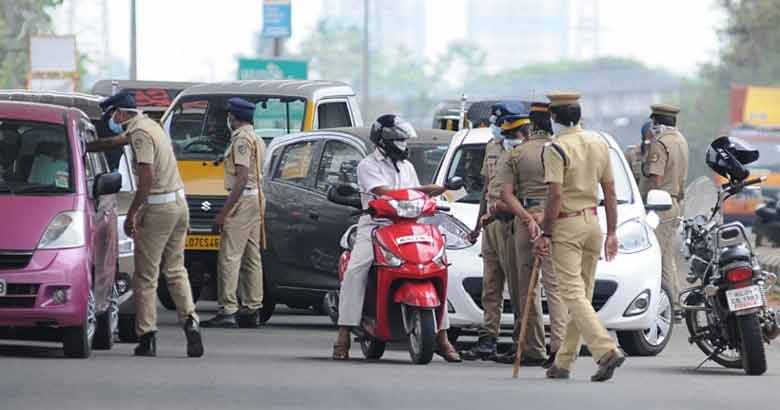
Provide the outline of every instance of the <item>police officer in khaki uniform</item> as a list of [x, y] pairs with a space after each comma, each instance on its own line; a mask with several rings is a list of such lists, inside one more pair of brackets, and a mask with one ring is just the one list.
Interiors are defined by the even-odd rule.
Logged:
[[651, 106], [652, 131], [655, 136], [655, 141], [650, 146], [646, 167], [648, 175], [648, 190], [659, 189], [668, 192], [672, 198], [672, 208], [667, 211], [659, 212], [660, 222], [655, 232], [662, 252], [662, 271], [663, 281], [672, 294], [673, 303], [678, 320], [680, 315], [678, 273], [676, 263], [676, 251], [673, 244], [673, 238], [677, 231], [684, 193], [684, 186], [688, 172], [688, 146], [686, 138], [680, 133], [676, 126], [676, 120], [680, 109], [671, 105], [659, 104]]
[[542, 155], [548, 191], [543, 222], [543, 235], [535, 242], [534, 251], [538, 257], [552, 257], [553, 269], [570, 317], [563, 340], [553, 366], [547, 370], [547, 377], [558, 379], [568, 378], [579, 351], [580, 337], [584, 339], [598, 365], [598, 371], [591, 377], [591, 381], [604, 381], [611, 378], [615, 370], [625, 361], [625, 357], [597, 316], [591, 303], [595, 281], [595, 272], [601, 249], [603, 237], [597, 214], [599, 184], [603, 190], [607, 223], [607, 234], [604, 244], [604, 253], [607, 261], [612, 261], [617, 253], [618, 243], [616, 236], [617, 207], [613, 176], [607, 144], [596, 134], [582, 129], [579, 124], [581, 115], [578, 93], [556, 92], [547, 95], [551, 102], [550, 109], [553, 121], [564, 127], [555, 134], [555, 142], [547, 143]]
[[[464, 360], [489, 360], [495, 358], [500, 330], [500, 322], [503, 309], [503, 291], [506, 285], [507, 273], [514, 269], [514, 254], [510, 251], [513, 247], [509, 241], [514, 241], [511, 232], [513, 215], [499, 210], [500, 192], [501, 184], [495, 179], [503, 161], [508, 160], [508, 154], [512, 147], [522, 141], [517, 139], [508, 142], [505, 133], [500, 127], [503, 117], [523, 111], [516, 104], [498, 103], [492, 107], [492, 128], [494, 138], [486, 145], [482, 171], [484, 186], [478, 219], [475, 230], [471, 235], [471, 240], [476, 240], [480, 230], [484, 231], [481, 251], [483, 262], [483, 284], [481, 298], [484, 322], [480, 330], [477, 344], [471, 349], [460, 354]], [[524, 121], [528, 123], [527, 115]]]
[[183, 322], [187, 343], [187, 356], [192, 357], [201, 357], [204, 351], [187, 272], [184, 266], [184, 253], [186, 236], [189, 225], [189, 213], [171, 142], [159, 124], [137, 111], [134, 97], [128, 93], [120, 93], [101, 101], [101, 107], [108, 115], [108, 127], [119, 136], [98, 140], [88, 144], [87, 151], [108, 151], [130, 143], [134, 153], [134, 161], [138, 177], [138, 189], [128, 212], [124, 227], [125, 233], [135, 239], [135, 275], [133, 281], [137, 313], [136, 320], [136, 330], [140, 340], [134, 352], [138, 356], [156, 356], [156, 290], [161, 269], [166, 279], [169, 291], [176, 305], [179, 320]]
[[[502, 198], [515, 216], [514, 234], [517, 269], [515, 274], [509, 274], [516, 279], [509, 281], [514, 301], [518, 301], [515, 305], [515, 340], [520, 332], [520, 320], [524, 312], [533, 263], [533, 242], [541, 233], [539, 226], [542, 222], [547, 191], [542, 160], [542, 153], [546, 144], [552, 141], [552, 127], [549, 111], [549, 104], [535, 101], [531, 106], [530, 118], [531, 122], [531, 131], [526, 141], [511, 152], [509, 159], [498, 175], [503, 184]], [[548, 360], [541, 364], [547, 369], [552, 365], [562, 342], [568, 317], [565, 305], [562, 300], [551, 258], [544, 258], [542, 268], [542, 282], [544, 287], [550, 320], [550, 354]], [[537, 290], [529, 315], [527, 334], [521, 363], [526, 366], [539, 364], [539, 359], [545, 356], [545, 339], [540, 292]], [[503, 362], [513, 363], [515, 354], [502, 356]]]
[[[255, 135], [253, 123], [255, 105], [240, 98], [230, 98], [228, 102], [228, 128], [232, 130], [231, 143], [226, 152], [225, 159], [225, 187], [229, 194], [224, 206], [216, 217], [215, 226], [221, 233], [218, 263], [218, 303], [220, 307], [215, 317], [202, 323], [202, 327], [234, 328], [238, 326], [254, 328], [258, 326], [258, 311], [263, 301], [263, 274], [260, 250], [262, 237], [261, 215], [262, 211], [262, 179], [261, 168], [266, 148], [264, 142]], [[237, 290], [242, 304], [240, 309], [236, 295]]]

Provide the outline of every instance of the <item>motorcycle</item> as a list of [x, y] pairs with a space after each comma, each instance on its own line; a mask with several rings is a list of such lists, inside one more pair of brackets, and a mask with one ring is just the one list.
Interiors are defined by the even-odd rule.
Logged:
[[[377, 197], [369, 193], [361, 193], [375, 197], [368, 204], [368, 208], [357, 211], [353, 215], [369, 214], [377, 223], [372, 235], [375, 262], [368, 276], [361, 326], [352, 329], [367, 359], [381, 359], [388, 342], [408, 341], [408, 351], [414, 364], [428, 364], [435, 353], [437, 330], [445, 314], [447, 282], [447, 248], [471, 246], [466, 239], [469, 229], [458, 220], [441, 212], [450, 211], [448, 207], [438, 205], [436, 200], [418, 191], [402, 189]], [[355, 184], [344, 184], [330, 188], [328, 195], [329, 201], [360, 208], [359, 189]], [[339, 278], [343, 280], [357, 232], [357, 225], [352, 225], [342, 237], [343, 252], [339, 264]], [[447, 184], [448, 189], [458, 190], [463, 183], [459, 177]], [[442, 231], [451, 233], [443, 236]]]
[[743, 225], [738, 222], [724, 223], [721, 211], [723, 203], [749, 186], [760, 184], [764, 178], [744, 180], [730, 178], [729, 182], [718, 188], [709, 178], [703, 177], [696, 181], [686, 190], [682, 226], [683, 255], [689, 266], [687, 281], [694, 286], [682, 291], [679, 296], [686, 324], [690, 334], [689, 342], [695, 344], [707, 357], [702, 364], [711, 359], [725, 368], [743, 369], [747, 375], [762, 375], [767, 369], [764, 345], [780, 335], [779, 318], [775, 310], [767, 306], [766, 294], [778, 280], [773, 273], [763, 271], [755, 255]]

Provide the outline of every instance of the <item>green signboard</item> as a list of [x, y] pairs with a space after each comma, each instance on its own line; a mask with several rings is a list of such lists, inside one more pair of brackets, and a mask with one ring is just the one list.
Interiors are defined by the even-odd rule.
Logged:
[[253, 59], [239, 58], [238, 77], [239, 80], [275, 80], [298, 79], [307, 79], [308, 75], [308, 62], [300, 60], [260, 59]]

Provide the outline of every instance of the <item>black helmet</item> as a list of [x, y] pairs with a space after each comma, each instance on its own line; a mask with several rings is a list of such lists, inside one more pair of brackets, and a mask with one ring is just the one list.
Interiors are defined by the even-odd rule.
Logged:
[[749, 176], [749, 171], [743, 166], [756, 161], [759, 157], [759, 151], [754, 149], [744, 141], [734, 137], [722, 136], [713, 141], [708, 148], [706, 153], [705, 159], [708, 166], [714, 171], [720, 175], [734, 181], [741, 181], [745, 179]]
[[411, 124], [406, 121], [399, 116], [392, 114], [386, 114], [381, 116], [372, 124], [370, 132], [370, 139], [382, 152], [394, 162], [406, 160], [408, 156], [408, 150], [405, 146], [405, 141], [411, 138], [417, 138], [417, 134]]

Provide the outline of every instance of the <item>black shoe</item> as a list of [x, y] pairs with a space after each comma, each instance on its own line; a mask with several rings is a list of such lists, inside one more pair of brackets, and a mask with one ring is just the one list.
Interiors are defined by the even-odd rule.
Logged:
[[134, 351], [135, 356], [156, 357], [156, 332], [149, 332], [139, 337], [139, 343], [136, 347]]
[[[538, 358], [530, 357], [526, 355], [522, 354], [520, 362], [521, 366], [526, 367], [542, 367], [547, 359], [543, 358]], [[517, 354], [516, 349], [511, 349], [507, 352], [502, 354], [497, 355], [493, 360], [498, 363], [507, 364], [513, 364], [515, 360]]]
[[187, 319], [184, 326], [184, 330], [187, 341], [187, 357], [200, 357], [203, 355], [204, 351], [201, 334], [199, 328], [199, 322], [190, 316]]
[[625, 356], [618, 348], [606, 354], [599, 360], [597, 372], [591, 377], [591, 382], [601, 382], [606, 381], [612, 378], [615, 370], [625, 362]]
[[541, 366], [545, 369], [551, 369], [554, 364], [557, 353], [558, 352], [552, 352], [548, 355], [548, 359]]
[[226, 314], [218, 313], [214, 318], [204, 321], [200, 326], [204, 328], [237, 328], [238, 326], [235, 314]]
[[497, 348], [497, 338], [493, 336], [480, 336], [476, 345], [471, 349], [461, 352], [461, 356], [463, 360], [490, 360], [496, 356]]
[[241, 309], [235, 316], [239, 328], [257, 328], [259, 325], [259, 309]]

